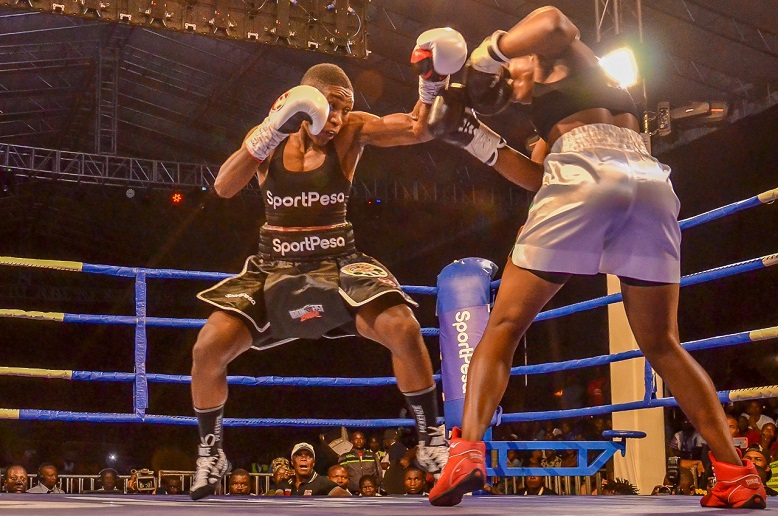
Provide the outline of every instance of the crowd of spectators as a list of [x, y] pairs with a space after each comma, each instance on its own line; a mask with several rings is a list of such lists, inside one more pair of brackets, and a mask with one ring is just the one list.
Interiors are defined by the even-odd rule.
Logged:
[[[233, 469], [218, 494], [225, 496], [425, 496], [436, 480], [434, 476], [424, 471], [415, 460], [415, 448], [412, 435], [405, 434], [402, 429], [387, 429], [381, 434], [367, 434], [363, 431], [341, 429], [338, 436], [320, 434], [316, 447], [304, 441], [294, 444], [288, 457], [279, 456], [263, 467], [253, 464], [252, 472], [244, 468]], [[707, 453], [707, 444], [700, 434], [680, 412], [670, 411], [667, 418], [667, 454], [670, 458], [664, 483], [655, 487], [652, 494], [703, 495], [713, 475]], [[745, 458], [754, 463], [770, 495], [776, 495], [770, 463], [778, 461], [775, 418], [778, 414], [778, 399], [767, 399], [725, 405], [731, 436]], [[555, 441], [600, 440], [603, 431], [612, 428], [610, 418], [597, 417], [501, 425], [495, 429], [494, 439], [522, 441]], [[186, 494], [186, 472], [156, 475], [148, 469], [132, 469], [128, 477], [109, 467], [100, 471], [96, 488], [81, 491], [90, 494]], [[43, 462], [38, 467], [33, 486], [25, 466], [18, 464], [7, 466], [3, 476], [3, 489], [9, 493], [63, 493], [58, 466], [51, 462]], [[507, 459], [509, 467], [577, 467], [577, 450], [541, 450], [526, 451], [508, 450]], [[557, 495], [547, 477], [527, 476], [520, 479], [492, 477], [484, 487], [486, 493], [497, 495]], [[614, 478], [610, 463], [601, 473], [603, 480], [586, 494], [637, 494], [637, 488], [627, 479]], [[268, 489], [252, 479], [252, 473], [263, 472], [270, 476]]]

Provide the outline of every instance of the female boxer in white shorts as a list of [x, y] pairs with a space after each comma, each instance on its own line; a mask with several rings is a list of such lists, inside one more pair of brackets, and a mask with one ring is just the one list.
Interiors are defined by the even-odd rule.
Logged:
[[[498, 31], [470, 55], [471, 74], [464, 83], [474, 111], [478, 111], [481, 100], [487, 113], [505, 94], [530, 105], [531, 118], [542, 140], [532, 157], [544, 164], [542, 183], [508, 262], [488, 324], [470, 364], [461, 434], [455, 429], [451, 444], [450, 458], [429, 498], [434, 505], [453, 505], [460, 502], [463, 493], [481, 488], [485, 480], [483, 435], [507, 387], [514, 352], [523, 334], [544, 305], [553, 297], [572, 274], [610, 273], [620, 278], [626, 314], [639, 347], [670, 388], [678, 403], [711, 448], [718, 485], [701, 501], [705, 506], [765, 508], [765, 491], [751, 463], [740, 458], [733, 445], [723, 411], [709, 376], [680, 345], [677, 320], [680, 270], [680, 232], [677, 220], [679, 204], [669, 179], [670, 169], [651, 157], [640, 137], [637, 111], [628, 93], [612, 84], [603, 73], [592, 50], [579, 40], [579, 30], [555, 7], [544, 7], [531, 13], [508, 32]], [[537, 171], [525, 158], [522, 172], [505, 170], [516, 165], [515, 151], [502, 146], [494, 167], [509, 178]], [[478, 74], [491, 76], [488, 81], [478, 81]]]

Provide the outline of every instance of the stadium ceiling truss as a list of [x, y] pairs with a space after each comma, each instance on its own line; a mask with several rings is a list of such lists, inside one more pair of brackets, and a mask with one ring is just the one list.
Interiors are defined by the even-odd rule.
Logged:
[[[449, 25], [462, 31], [471, 47], [496, 28], [507, 28], [545, 2], [496, 0], [337, 0], [264, 1], [120, 0], [112, 6], [98, 0], [8, 0], [0, 9], [0, 136], [3, 158], [14, 171], [39, 177], [72, 179], [74, 172], [85, 182], [202, 185], [211, 185], [216, 167], [266, 111], [277, 95], [296, 83], [306, 67], [330, 59], [346, 68], [357, 89], [356, 108], [382, 114], [407, 110], [415, 103], [416, 81], [406, 62], [418, 34], [429, 27]], [[729, 2], [725, 0], [552, 0], [581, 28], [583, 40], [589, 42], [639, 31], [651, 53], [651, 69], [646, 77], [647, 109], [663, 100], [679, 106], [691, 100], [726, 100], [743, 114], [778, 103], [778, 12], [764, 2]], [[488, 122], [511, 140], [523, 141], [531, 130], [521, 109], [511, 108], [508, 113]], [[284, 6], [291, 8], [287, 28], [297, 35], [286, 37], [279, 22]], [[386, 183], [385, 191], [413, 191], [413, 187]], [[58, 162], [32, 159], [54, 153], [60, 157]], [[134, 13], [132, 20], [106, 21], [120, 18], [122, 12]]]

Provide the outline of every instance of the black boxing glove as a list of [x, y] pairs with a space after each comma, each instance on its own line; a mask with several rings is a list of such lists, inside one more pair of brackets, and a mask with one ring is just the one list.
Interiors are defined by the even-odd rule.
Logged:
[[428, 123], [430, 133], [437, 138], [463, 149], [484, 163], [491, 166], [497, 161], [498, 150], [506, 145], [505, 140], [487, 126], [479, 121], [473, 112], [466, 105], [467, 93], [465, 87], [457, 83], [452, 83], [440, 95], [436, 97], [431, 108]]
[[466, 87], [469, 106], [477, 113], [488, 116], [497, 114], [503, 110], [510, 104], [513, 92], [510, 73], [507, 67], [500, 65], [495, 73], [480, 71], [469, 60], [464, 67], [463, 83]]

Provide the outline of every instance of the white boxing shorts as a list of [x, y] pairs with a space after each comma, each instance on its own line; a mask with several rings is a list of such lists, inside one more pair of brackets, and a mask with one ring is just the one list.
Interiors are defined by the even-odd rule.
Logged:
[[516, 266], [531, 270], [588, 275], [602, 273], [652, 282], [675, 283], [680, 282], [680, 230], [677, 220], [680, 204], [669, 179], [670, 168], [650, 156], [638, 132], [607, 124], [590, 124], [575, 129], [561, 136], [554, 144], [544, 163], [543, 183], [535, 197], [526, 223], [519, 234], [511, 257]]

